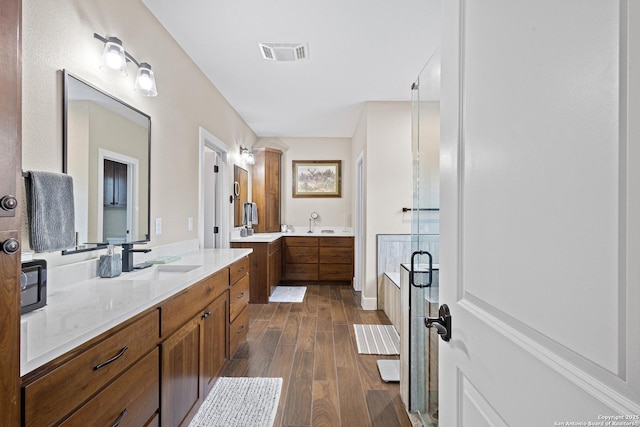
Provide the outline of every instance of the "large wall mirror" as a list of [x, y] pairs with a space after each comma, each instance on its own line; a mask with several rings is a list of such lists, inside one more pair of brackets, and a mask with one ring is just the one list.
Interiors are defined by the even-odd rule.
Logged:
[[234, 227], [239, 227], [243, 226], [243, 211], [244, 203], [248, 202], [248, 171], [234, 164]]
[[77, 246], [62, 252], [66, 254], [102, 248], [106, 245], [137, 241], [149, 241], [150, 161], [150, 140], [151, 122], [149, 116], [65, 71], [64, 76], [63, 171], [74, 178], [75, 225]]

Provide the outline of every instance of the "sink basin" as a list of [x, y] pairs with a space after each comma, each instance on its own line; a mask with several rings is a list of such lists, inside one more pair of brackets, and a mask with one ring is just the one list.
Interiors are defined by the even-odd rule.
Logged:
[[321, 230], [321, 234], [334, 234], [334, 230], [328, 229], [323, 229], [325, 230]]
[[200, 267], [199, 265], [156, 265], [138, 272], [129, 274], [122, 278], [128, 280], [169, 280], [173, 279]]

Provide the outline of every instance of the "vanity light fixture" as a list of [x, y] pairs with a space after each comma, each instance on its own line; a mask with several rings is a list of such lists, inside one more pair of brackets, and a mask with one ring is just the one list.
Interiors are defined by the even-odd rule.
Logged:
[[255, 162], [254, 156], [252, 152], [247, 148], [246, 147], [240, 146], [240, 150], [241, 158], [244, 163], [249, 165], [253, 165]]
[[121, 40], [116, 37], [109, 37], [105, 43], [103, 54], [103, 69], [112, 70], [126, 76], [127, 74], [125, 51], [122, 45]]
[[130, 54], [124, 50], [121, 40], [116, 37], [111, 37], [105, 38], [95, 32], [93, 37], [105, 43], [103, 54], [103, 66], [100, 68], [112, 70], [120, 73], [125, 77], [127, 74], [127, 61], [132, 62], [138, 67], [134, 89], [149, 97], [157, 96], [157, 91], [154, 74], [151, 69], [151, 65], [145, 62], [140, 63]]
[[140, 91], [143, 95], [152, 97], [157, 95], [157, 90], [154, 75], [150, 65], [144, 62], [140, 63], [137, 74], [135, 85], [135, 90]]

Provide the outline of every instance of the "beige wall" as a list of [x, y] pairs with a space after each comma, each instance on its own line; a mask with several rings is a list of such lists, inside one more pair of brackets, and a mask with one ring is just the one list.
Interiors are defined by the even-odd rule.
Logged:
[[[62, 165], [62, 79], [60, 70], [65, 69], [151, 116], [152, 123], [151, 162], [151, 246], [198, 238], [198, 230], [187, 231], [187, 219], [192, 216], [198, 225], [198, 198], [199, 126], [203, 127], [230, 147], [232, 164], [238, 160], [238, 145], [252, 146], [258, 138], [139, 0], [104, 0], [90, 1], [66, 0], [24, 0], [23, 9], [23, 169], [61, 172]], [[159, 95], [154, 98], [143, 97], [133, 90], [136, 68], [130, 63], [128, 77], [109, 75], [99, 69], [103, 44], [92, 37], [94, 32], [106, 36], [118, 36], [126, 48], [137, 60], [151, 63], [155, 73]], [[62, 257], [57, 252], [46, 256], [52, 265], [66, 264], [97, 256], [98, 251], [88, 255], [73, 255]], [[157, 237], [154, 233], [153, 221], [157, 216], [163, 219], [163, 233]], [[230, 204], [228, 217], [233, 218]], [[233, 182], [231, 166], [229, 182]]]
[[[311, 212], [317, 212], [320, 216], [317, 221], [318, 227], [345, 226], [345, 215], [349, 227], [353, 226], [352, 214], [353, 174], [353, 167], [351, 143], [351, 138], [260, 138], [257, 145], [283, 149], [281, 190], [282, 194], [282, 211], [281, 223], [307, 227]], [[342, 160], [342, 198], [292, 198], [292, 160]]]
[[358, 126], [357, 149], [354, 142], [354, 150], [358, 150], [364, 141], [364, 148], [365, 162], [366, 200], [365, 247], [365, 277], [362, 296], [363, 307], [375, 310], [377, 303], [376, 234], [409, 234], [411, 230], [411, 213], [402, 213], [402, 207], [412, 207], [412, 163], [411, 140], [411, 102], [368, 102], [366, 110], [366, 133]]

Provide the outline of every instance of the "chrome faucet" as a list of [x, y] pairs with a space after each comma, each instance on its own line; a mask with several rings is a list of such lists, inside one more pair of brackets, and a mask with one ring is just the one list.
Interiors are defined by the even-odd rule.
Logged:
[[[309, 223], [309, 229], [308, 233], [313, 233], [316, 224], [316, 220], [319, 216], [318, 213], [314, 212], [312, 212], [310, 216]], [[313, 227], [312, 225], [313, 223]]]
[[147, 242], [131, 242], [127, 243], [121, 243], [123, 249], [122, 254], [122, 272], [129, 272], [134, 269], [133, 258], [133, 252], [143, 253], [147, 253], [151, 251], [151, 249], [133, 249], [133, 244], [144, 244]]

